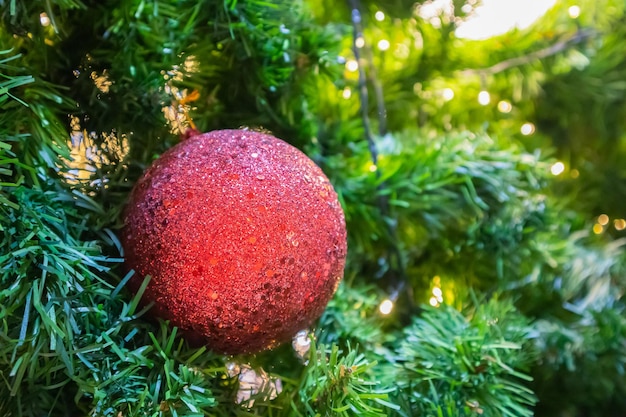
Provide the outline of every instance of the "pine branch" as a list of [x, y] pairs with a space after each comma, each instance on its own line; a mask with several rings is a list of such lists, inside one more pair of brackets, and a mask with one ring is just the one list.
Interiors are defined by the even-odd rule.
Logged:
[[572, 46], [583, 42], [594, 36], [598, 35], [595, 31], [583, 29], [579, 29], [574, 35], [567, 39], [558, 42], [548, 47], [527, 54], [522, 56], [518, 56], [505, 60], [486, 68], [480, 69], [467, 69], [458, 71], [458, 76], [471, 76], [475, 75], [484, 76], [493, 75], [515, 67], [527, 65], [545, 58], [559, 54]]
[[[10, 98], [25, 106], [28, 106], [25, 102], [9, 92], [11, 90], [33, 82], [35, 78], [31, 75], [21, 75], [13, 76], [3, 73], [9, 69], [16, 70], [6, 63], [20, 58], [22, 54], [14, 54], [0, 60], [0, 106], [4, 106], [4, 103]], [[12, 54], [13, 49], [0, 51], [0, 56]]]
[[400, 343], [399, 354], [404, 364], [397, 377], [401, 390], [407, 390], [414, 408], [412, 414], [431, 414], [449, 417], [482, 414], [499, 417], [511, 417], [532, 416], [536, 399], [532, 391], [523, 384], [532, 379], [518, 370], [528, 367], [531, 358], [522, 345], [513, 341], [522, 341], [528, 337], [527, 321], [513, 309], [512, 304], [494, 299], [480, 306], [470, 319], [466, 319], [457, 311], [445, 305], [437, 309], [428, 308], [405, 332], [406, 338]]
[[348, 352], [344, 354], [338, 347], [333, 345], [329, 351], [323, 344], [318, 346], [312, 341], [310, 353], [310, 360], [300, 390], [300, 400], [306, 413], [297, 412], [298, 416], [309, 415], [331, 415], [348, 417], [355, 414], [372, 417], [388, 415], [389, 410], [397, 410], [398, 406], [388, 400], [388, 395], [394, 388], [379, 387], [379, 383], [371, 379], [371, 369], [376, 366], [376, 362], [370, 362], [355, 349], [348, 347]]

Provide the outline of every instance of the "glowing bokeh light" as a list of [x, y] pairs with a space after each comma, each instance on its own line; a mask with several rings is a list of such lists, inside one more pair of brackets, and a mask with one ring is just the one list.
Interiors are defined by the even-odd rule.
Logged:
[[551, 173], [556, 176], [561, 174], [564, 172], [565, 168], [564, 164], [563, 163], [559, 161], [559, 162], [554, 163], [551, 168]]
[[578, 18], [580, 15], [581, 10], [579, 6], [575, 5], [572, 6], [568, 8], [568, 13], [571, 18], [574, 19]]
[[507, 113], [511, 112], [512, 108], [512, 106], [510, 102], [503, 100], [498, 102], [498, 110], [503, 113]]
[[381, 314], [386, 315], [390, 314], [393, 308], [393, 303], [390, 299], [386, 299], [379, 305], [379, 310]]
[[383, 39], [379, 41], [377, 45], [378, 47], [381, 51], [385, 51], [389, 49], [390, 45], [389, 41], [385, 39]]
[[488, 91], [482, 90], [478, 95], [478, 101], [481, 105], [485, 106], [489, 104], [491, 100], [491, 99], [490, 95]]
[[51, 21], [47, 14], [44, 12], [43, 11], [40, 15], [40, 21], [41, 25], [45, 27], [50, 25], [51, 23]]
[[445, 101], [449, 101], [453, 99], [455, 95], [454, 91], [450, 88], [446, 88], [442, 90], [442, 95]]
[[352, 60], [348, 60], [345, 65], [346, 69], [351, 72], [357, 71], [359, 66], [357, 61], [350, 59]]
[[533, 134], [535, 131], [535, 125], [529, 122], [527, 122], [522, 125], [520, 129], [521, 133], [526, 136]]

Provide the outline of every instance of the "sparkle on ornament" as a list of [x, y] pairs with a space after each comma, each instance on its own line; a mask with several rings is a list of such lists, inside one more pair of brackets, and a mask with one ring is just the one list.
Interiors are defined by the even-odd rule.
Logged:
[[614, 226], [616, 230], [621, 231], [625, 229], [626, 229], [626, 220], [622, 219], [617, 219], [615, 220], [614, 221]]
[[389, 41], [385, 39], [383, 39], [379, 41], [377, 45], [378, 47], [381, 51], [385, 51], [389, 49], [390, 45]]
[[484, 91], [480, 91], [478, 95], [478, 101], [481, 105], [485, 106], [489, 104], [491, 99], [490, 95], [488, 91], [482, 90]]
[[507, 113], [511, 112], [512, 108], [512, 106], [510, 102], [503, 100], [498, 102], [498, 110], [503, 113]]
[[570, 17], [570, 18], [575, 19], [579, 17], [580, 15], [581, 10], [579, 6], [578, 5], [574, 5], [568, 8], [568, 13]]
[[535, 131], [535, 126], [533, 123], [527, 122], [522, 125], [520, 129], [521, 133], [526, 136], [533, 134]]
[[375, 19], [378, 21], [383, 21], [385, 19], [385, 15], [384, 12], [380, 11], [377, 11], [375, 14]]
[[552, 165], [551, 169], [551, 173], [556, 176], [557, 176], [563, 173], [565, 169], [565, 167], [563, 163], [559, 161]]
[[365, 41], [363, 37], [359, 37], [355, 39], [355, 45], [357, 48], [361, 48], [365, 45]]
[[44, 12], [43, 11], [40, 15], [40, 22], [42, 26], [46, 27], [50, 25], [51, 23], [51, 21], [47, 14]]
[[605, 214], [601, 214], [598, 218], [597, 221], [599, 225], [606, 226], [609, 222], [609, 216]]
[[344, 99], [348, 99], [350, 98], [352, 93], [350, 88], [349, 87], [345, 87], [342, 92], [342, 96]]
[[393, 308], [393, 303], [390, 299], [386, 299], [379, 305], [379, 310], [381, 314], [386, 315], [390, 314]]
[[350, 59], [352, 60], [348, 60], [345, 65], [346, 69], [351, 72], [357, 71], [359, 66], [357, 61]]
[[450, 88], [446, 88], [442, 90], [442, 95], [445, 101], [449, 101], [453, 99], [455, 94], [454, 95], [454, 91]]
[[596, 234], [601, 234], [604, 230], [603, 226], [597, 223], [593, 225], [593, 232]]

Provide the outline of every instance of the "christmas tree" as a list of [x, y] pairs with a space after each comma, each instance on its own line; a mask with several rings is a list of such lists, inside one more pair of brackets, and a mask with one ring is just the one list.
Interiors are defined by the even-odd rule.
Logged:
[[[227, 0], [0, 0], [0, 414], [7, 416], [479, 416], [626, 416], [626, 316], [624, 312], [624, 220], [626, 135], [626, 3], [616, 0], [557, 0], [534, 22], [494, 34], [471, 35], [470, 30], [483, 10], [478, 0], [427, 1]], [[125, 209], [133, 186], [156, 159], [191, 132], [240, 128], [268, 132], [300, 149], [320, 167], [332, 183], [346, 216], [348, 251], [343, 280], [319, 320], [285, 344], [256, 354], [226, 355], [190, 342], [176, 327], [153, 316], [151, 306], [139, 302], [150, 277], [142, 277], [138, 292], [128, 290], [135, 273], [126, 271], [121, 240]]]

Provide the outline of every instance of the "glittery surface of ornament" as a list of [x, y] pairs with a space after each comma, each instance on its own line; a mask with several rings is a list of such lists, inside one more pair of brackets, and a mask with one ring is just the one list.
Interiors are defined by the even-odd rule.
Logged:
[[318, 318], [335, 291], [343, 273], [347, 248], [344, 216], [336, 194], [326, 176], [305, 154], [285, 142], [267, 134], [244, 130], [224, 130], [191, 136], [159, 157], [137, 183], [129, 199], [122, 236], [127, 266], [137, 272], [128, 285], [136, 291], [147, 274], [152, 278], [142, 297], [143, 303], [153, 302], [152, 314], [182, 329], [190, 341], [205, 344], [214, 351], [231, 354], [257, 352], [287, 341]]

